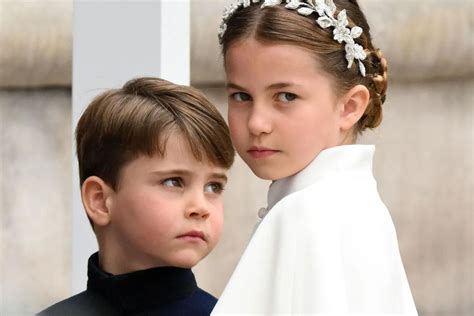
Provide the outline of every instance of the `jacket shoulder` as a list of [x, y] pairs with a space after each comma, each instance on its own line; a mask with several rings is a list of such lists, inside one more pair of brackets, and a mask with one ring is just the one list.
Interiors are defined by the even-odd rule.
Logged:
[[199, 288], [190, 296], [180, 300], [175, 301], [160, 308], [159, 314], [165, 316], [187, 315], [200, 316], [209, 316], [217, 302], [216, 298], [210, 294]]
[[111, 304], [99, 295], [93, 292], [85, 291], [57, 303], [49, 307], [37, 314], [39, 316], [59, 316], [61, 315], [76, 316], [91, 315], [89, 316], [110, 315], [118, 314], [114, 310]]

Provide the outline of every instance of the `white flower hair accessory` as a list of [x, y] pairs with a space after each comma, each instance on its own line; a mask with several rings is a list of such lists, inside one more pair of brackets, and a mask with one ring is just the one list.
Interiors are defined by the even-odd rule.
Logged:
[[[367, 57], [366, 53], [361, 45], [355, 43], [354, 39], [358, 38], [363, 32], [363, 28], [356, 26], [349, 29], [347, 15], [345, 9], [341, 10], [335, 18], [336, 7], [333, 0], [264, 0], [261, 8], [272, 6], [276, 6], [286, 2], [285, 8], [292, 10], [296, 10], [299, 15], [308, 16], [316, 12], [319, 17], [316, 21], [319, 26], [324, 29], [333, 27], [333, 39], [340, 43], [345, 43], [345, 57], [348, 63], [348, 68], [351, 68], [355, 60], [357, 61], [360, 73], [364, 78], [366, 75], [366, 70], [362, 61]], [[237, 2], [225, 8], [218, 33], [219, 41], [222, 45], [222, 39], [227, 27], [227, 22], [230, 18], [238, 9], [242, 7], [246, 8], [252, 3], [259, 3], [261, 0], [237, 0]]]

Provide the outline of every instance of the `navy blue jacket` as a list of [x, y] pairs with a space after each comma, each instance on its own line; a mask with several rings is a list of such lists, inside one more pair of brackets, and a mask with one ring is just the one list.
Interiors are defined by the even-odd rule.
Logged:
[[89, 257], [88, 268], [88, 277], [87, 290], [54, 305], [39, 313], [40, 316], [66, 315], [70, 316], [77, 315], [107, 315], [141, 315], [186, 316], [190, 315], [194, 316], [209, 315], [217, 301], [215, 297], [197, 287], [194, 275], [190, 269], [171, 267], [160, 267], [118, 275], [112, 275], [100, 269], [98, 263], [98, 252]]

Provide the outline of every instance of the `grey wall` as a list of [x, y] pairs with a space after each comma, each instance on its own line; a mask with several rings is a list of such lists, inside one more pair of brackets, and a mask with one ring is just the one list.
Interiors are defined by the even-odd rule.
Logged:
[[39, 307], [51, 303], [51, 299], [66, 295], [70, 291], [71, 279], [71, 222], [72, 218], [71, 203], [71, 136], [70, 132], [71, 96], [69, 89], [19, 89], [15, 90], [0, 90], [0, 315], [28, 315], [38, 311]]

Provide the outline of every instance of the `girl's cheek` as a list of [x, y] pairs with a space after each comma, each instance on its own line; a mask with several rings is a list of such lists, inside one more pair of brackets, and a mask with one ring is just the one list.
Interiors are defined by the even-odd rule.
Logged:
[[240, 126], [244, 124], [244, 117], [241, 115], [240, 115], [234, 111], [230, 111], [228, 117], [229, 124], [229, 128], [230, 128], [232, 133], [234, 133], [239, 127]]
[[238, 128], [234, 125], [229, 125], [233, 127], [228, 128], [230, 129], [231, 138], [234, 143], [236, 143], [233, 145], [238, 145], [240, 139], [239, 134], [240, 136], [240, 132], [239, 131], [243, 130]]

